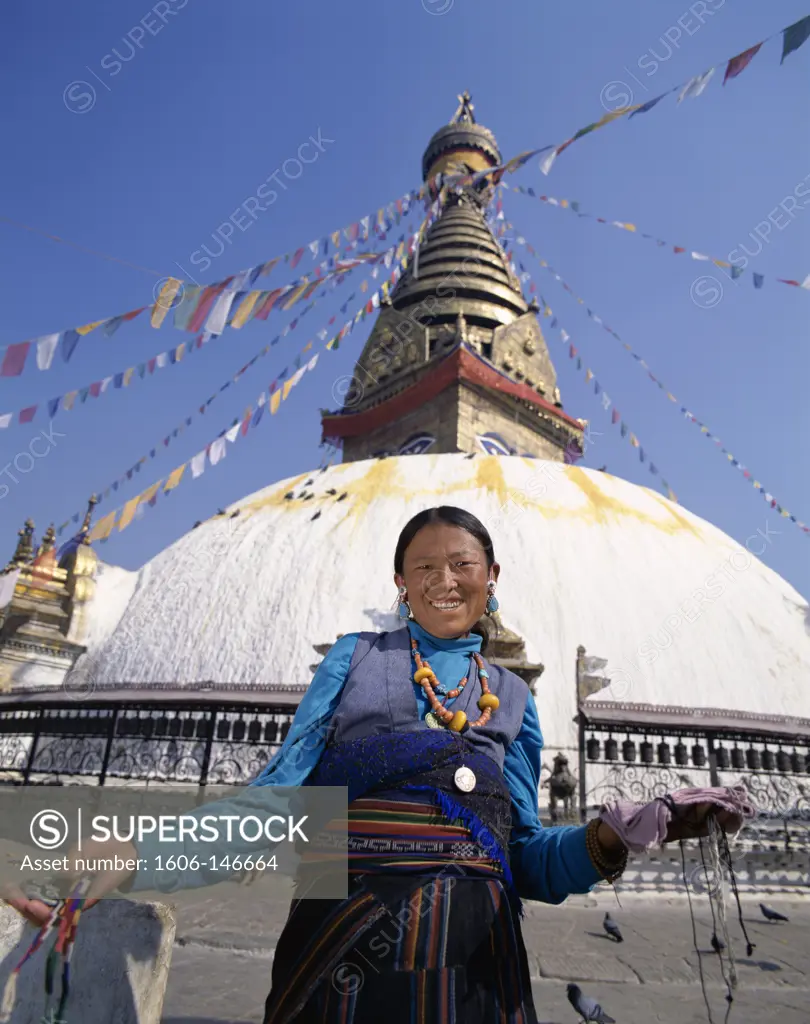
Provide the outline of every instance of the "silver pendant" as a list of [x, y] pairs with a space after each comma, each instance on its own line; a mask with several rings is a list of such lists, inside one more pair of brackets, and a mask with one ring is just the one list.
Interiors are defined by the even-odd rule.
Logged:
[[462, 792], [468, 793], [474, 790], [477, 781], [474, 772], [466, 766], [463, 766], [455, 772], [454, 781], [457, 788]]
[[424, 719], [429, 728], [434, 729], [439, 729], [443, 728], [439, 720], [436, 716], [433, 711], [429, 711], [426, 715]]

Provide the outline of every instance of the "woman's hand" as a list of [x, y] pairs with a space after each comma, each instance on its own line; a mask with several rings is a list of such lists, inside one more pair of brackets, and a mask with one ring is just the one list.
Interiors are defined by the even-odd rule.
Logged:
[[711, 801], [697, 804], [679, 807], [679, 816], [672, 816], [664, 842], [673, 842], [685, 839], [704, 837], [708, 835], [708, 817], [711, 812], [715, 814], [717, 824], [721, 826], [727, 834], [736, 832], [742, 827], [743, 818], [724, 809], [719, 809]]
[[[117, 840], [95, 841], [84, 842], [79, 858], [79, 851], [74, 848], [67, 856], [69, 868], [57, 876], [64, 881], [64, 891], [85, 873], [78, 860], [85, 862], [102, 859], [115, 861], [116, 856], [122, 862], [137, 862], [138, 856], [136, 847], [131, 843]], [[31, 924], [38, 928], [46, 925], [51, 913], [51, 908], [41, 900], [27, 898], [20, 888], [14, 885], [0, 887], [0, 899], [15, 909]], [[88, 891], [84, 910], [88, 910], [102, 898], [134, 876], [136, 872], [125, 867], [119, 870], [106, 870], [96, 874]]]

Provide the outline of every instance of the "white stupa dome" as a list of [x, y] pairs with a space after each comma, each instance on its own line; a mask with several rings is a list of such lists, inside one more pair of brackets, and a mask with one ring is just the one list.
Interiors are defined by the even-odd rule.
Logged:
[[88, 618], [88, 651], [74, 669], [103, 684], [172, 683], [309, 684], [315, 644], [328, 644], [343, 632], [396, 628], [393, 554], [399, 532], [411, 516], [432, 505], [451, 504], [469, 510], [490, 527], [501, 572], [498, 593], [503, 623], [525, 639], [527, 657], [546, 666], [537, 686], [537, 700], [547, 748], [575, 746], [575, 664], [578, 645], [609, 662], [604, 673], [613, 681], [597, 699], [810, 718], [810, 607], [797, 591], [755, 557], [765, 542], [744, 548], [719, 530], [653, 491], [600, 472], [529, 458], [455, 454], [428, 454], [347, 463], [290, 478], [257, 492], [182, 537], [135, 573], [102, 565]]

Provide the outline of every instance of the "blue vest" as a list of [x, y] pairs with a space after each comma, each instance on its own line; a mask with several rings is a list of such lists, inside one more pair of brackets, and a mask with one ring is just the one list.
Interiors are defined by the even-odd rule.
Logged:
[[[340, 743], [380, 734], [420, 731], [430, 729], [419, 714], [414, 691], [410, 633], [406, 627], [389, 633], [360, 632], [340, 700], [331, 720], [327, 743]], [[486, 726], [468, 729], [463, 736], [477, 749], [490, 757], [502, 771], [505, 751], [521, 730], [528, 694], [527, 684], [508, 670], [487, 664], [490, 691], [499, 698], [500, 705]], [[481, 691], [477, 666], [473, 660], [467, 685], [452, 705], [453, 710], [464, 710], [471, 722], [481, 716], [477, 704]]]

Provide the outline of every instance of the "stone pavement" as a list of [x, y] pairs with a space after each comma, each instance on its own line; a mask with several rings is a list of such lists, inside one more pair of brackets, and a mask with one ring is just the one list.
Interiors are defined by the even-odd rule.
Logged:
[[[545, 1024], [574, 1024], [578, 1018], [566, 1000], [565, 982], [575, 980], [621, 1024], [704, 1024], [709, 1020], [700, 985], [701, 960], [714, 1023], [722, 1024], [727, 1006], [716, 954], [710, 949], [711, 917], [706, 898], [694, 899], [700, 960], [695, 952], [686, 897], [622, 895], [623, 908], [618, 907], [613, 893], [600, 891], [596, 896], [573, 897], [560, 907], [527, 903], [524, 930], [539, 1021]], [[162, 1024], [258, 1024], [269, 987], [273, 946], [284, 917], [283, 900], [255, 906], [240, 922], [228, 920], [222, 906], [202, 895], [197, 906], [182, 906]], [[747, 959], [735, 907], [729, 905], [729, 925], [740, 980], [728, 1024], [808, 1024], [810, 1020], [810, 898], [769, 896], [765, 901], [790, 916], [789, 924], [767, 924], [760, 915], [757, 897], [744, 898], [744, 920], [756, 951]], [[625, 941], [619, 945], [605, 936], [600, 924], [607, 909], [623, 930]]]

